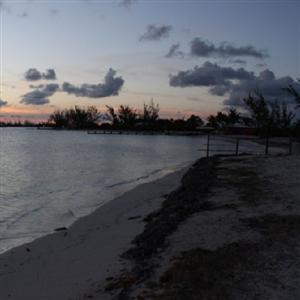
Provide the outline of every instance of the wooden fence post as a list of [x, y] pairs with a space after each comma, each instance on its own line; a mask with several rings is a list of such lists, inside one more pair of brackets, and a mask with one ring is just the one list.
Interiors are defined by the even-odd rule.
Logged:
[[209, 152], [210, 140], [210, 136], [208, 133], [207, 138], [207, 152], [206, 155], [208, 159], [209, 156]]
[[235, 155], [238, 156], [239, 148], [239, 144], [240, 138], [237, 138], [236, 143]]
[[289, 155], [292, 155], [293, 145], [292, 137], [290, 135], [289, 140]]
[[266, 138], [265, 151], [265, 155], [268, 155], [269, 153], [269, 135], [267, 135]]

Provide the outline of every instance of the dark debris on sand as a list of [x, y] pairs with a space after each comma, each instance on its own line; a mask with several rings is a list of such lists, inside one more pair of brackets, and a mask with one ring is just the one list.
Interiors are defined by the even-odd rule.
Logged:
[[148, 215], [144, 220], [146, 222], [144, 231], [133, 240], [133, 247], [124, 253], [121, 257], [131, 260], [134, 266], [132, 270], [123, 274], [118, 278], [108, 284], [106, 288], [108, 290], [121, 289], [118, 299], [130, 299], [129, 295], [131, 288], [135, 285], [148, 279], [152, 274], [155, 266], [152, 259], [160, 251], [167, 246], [166, 238], [176, 230], [179, 224], [185, 220], [193, 213], [212, 208], [211, 204], [206, 200], [209, 194], [210, 188], [213, 184], [216, 177], [216, 166], [220, 160], [216, 157], [210, 158], [203, 158], [197, 161], [188, 171], [183, 177], [181, 181], [181, 186], [176, 190], [169, 194], [159, 210]]

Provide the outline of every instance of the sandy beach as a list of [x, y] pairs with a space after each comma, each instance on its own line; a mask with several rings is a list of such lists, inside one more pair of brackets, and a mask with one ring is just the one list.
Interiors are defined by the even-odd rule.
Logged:
[[[300, 245], [299, 241], [300, 225], [299, 185], [300, 177], [300, 158], [296, 156], [257, 157], [246, 156], [242, 157], [218, 157], [209, 168], [213, 168], [214, 175], [213, 182], [194, 194], [195, 198], [189, 198], [185, 190], [189, 184], [189, 192], [198, 190], [202, 180], [198, 178], [198, 184], [183, 183], [173, 198], [174, 204], [172, 208], [164, 208], [164, 214], [170, 215], [181, 214], [179, 193], [184, 192], [186, 206], [193, 206], [194, 212], [186, 215], [173, 228], [165, 238], [159, 251], [145, 256], [143, 260], [131, 250], [134, 254], [131, 258], [137, 265], [128, 274], [123, 276], [115, 285], [123, 286], [121, 299], [238, 299], [300, 299]], [[149, 220], [144, 231], [136, 240], [133, 249], [140, 250], [153, 238], [149, 233], [157, 221]], [[125, 276], [138, 276], [147, 269], [147, 275], [141, 283], [137, 278], [135, 284], [128, 284]], [[206, 166], [201, 163], [194, 166], [195, 171]], [[198, 205], [199, 200], [203, 205]]]
[[179, 185], [182, 176], [186, 169], [170, 174], [159, 180], [141, 185], [108, 203], [90, 215], [81, 219], [75, 223], [67, 230], [63, 230], [41, 238], [31, 243], [12, 249], [0, 256], [0, 299], [41, 300], [85, 299], [97, 295], [98, 299], [110, 299], [110, 295], [102, 294], [100, 290], [104, 288], [107, 277], [116, 276], [124, 266], [125, 261], [120, 261], [119, 256], [128, 249], [133, 238], [143, 230], [143, 217], [154, 210], [159, 208], [166, 195]]
[[79, 220], [70, 227], [9, 251], [0, 256], [0, 299], [29, 300], [107, 299], [295, 299], [299, 299], [300, 255], [300, 205], [298, 200], [300, 176], [300, 158], [296, 156], [277, 156], [263, 157], [242, 156], [238, 157], [219, 157], [198, 160], [191, 169], [178, 171], [156, 181], [142, 185], [103, 206], [92, 214]]

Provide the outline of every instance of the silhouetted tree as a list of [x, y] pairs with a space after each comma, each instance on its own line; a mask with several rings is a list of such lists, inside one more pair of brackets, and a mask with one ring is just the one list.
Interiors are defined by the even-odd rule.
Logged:
[[228, 113], [226, 122], [227, 120], [228, 125], [231, 124], [233, 125], [237, 123], [241, 120], [241, 117], [240, 112], [239, 114], [235, 108], [231, 108]]
[[143, 114], [141, 116], [141, 120], [142, 118], [145, 123], [152, 123], [156, 121], [158, 119], [159, 115], [159, 109], [160, 111], [159, 105], [154, 103], [153, 99], [152, 98], [149, 104], [144, 104], [143, 110]]
[[217, 112], [217, 115], [210, 115], [207, 120], [209, 120], [208, 121], [207, 125], [214, 128], [224, 128], [227, 123], [228, 125], [228, 117], [225, 113], [221, 112]]
[[94, 128], [98, 127], [97, 122], [100, 116], [100, 112], [98, 112], [97, 108], [93, 106], [89, 106], [87, 109], [81, 108], [78, 105], [73, 108], [64, 110], [63, 111], [57, 110], [52, 114], [50, 115], [49, 119], [49, 123], [53, 123], [54, 127], [60, 128], [75, 129], [85, 129]]
[[135, 109], [127, 105], [120, 105], [118, 109], [118, 117], [120, 121], [120, 125], [124, 128], [129, 129], [133, 127], [137, 118], [137, 114]]
[[198, 126], [203, 126], [204, 122], [203, 121], [200, 117], [193, 114], [186, 120], [186, 129], [191, 130], [196, 130]]
[[[294, 97], [296, 103], [296, 107], [295, 107], [296, 109], [300, 108], [300, 92], [299, 92], [293, 87], [294, 86], [290, 84], [287, 88], [283, 88], [283, 90], [287, 91], [288, 93]], [[298, 79], [299, 84], [300, 83], [300, 79]]]
[[49, 122], [55, 125], [54, 126], [54, 127], [61, 128], [67, 128], [68, 126], [68, 121], [66, 117], [66, 112], [65, 110], [61, 111], [62, 110], [55, 110], [49, 117]]
[[263, 95], [258, 91], [254, 91], [253, 93], [249, 93], [248, 97], [244, 99], [244, 102], [246, 106], [246, 109], [249, 111], [252, 122], [255, 127], [259, 129], [264, 128], [268, 128], [270, 124], [270, 112], [268, 106], [268, 104]]
[[295, 115], [292, 111], [288, 111], [287, 104], [283, 102], [274, 101], [273, 103], [270, 103], [270, 111], [271, 109], [270, 117], [270, 121], [271, 127], [276, 128], [276, 127], [282, 129], [287, 129], [291, 127], [293, 119], [294, 119]]
[[117, 114], [115, 112], [114, 108], [110, 106], [106, 105], [107, 109], [107, 113], [109, 116], [112, 122], [113, 127], [117, 128], [115, 127], [117, 127], [119, 123], [119, 119]]
[[287, 131], [291, 128], [292, 122], [295, 116], [293, 112], [289, 111], [287, 105], [283, 102], [279, 102], [276, 100], [271, 102], [266, 100], [263, 95], [258, 90], [253, 93], [249, 93], [248, 97], [244, 99], [246, 107], [250, 114], [253, 125], [258, 129], [260, 134], [280, 134], [280, 135], [289, 133]]

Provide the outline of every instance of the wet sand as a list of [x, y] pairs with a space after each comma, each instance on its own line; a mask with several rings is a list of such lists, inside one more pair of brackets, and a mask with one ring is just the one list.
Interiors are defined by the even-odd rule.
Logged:
[[114, 276], [130, 262], [120, 261], [120, 256], [126, 249], [130, 248], [130, 244], [136, 235], [142, 232], [144, 225], [142, 219], [151, 212], [159, 208], [164, 199], [164, 195], [169, 193], [179, 185], [182, 176], [186, 170], [181, 170], [149, 183], [143, 184], [104, 205], [90, 215], [80, 219], [69, 228], [38, 239], [32, 242], [10, 250], [0, 256], [0, 299], [27, 300], [57, 300], [84, 299], [96, 296], [100, 299], [111, 299], [110, 294], [102, 293], [108, 278]]

